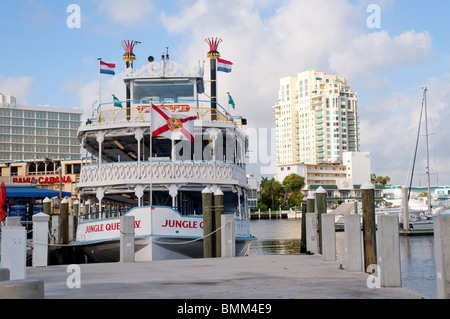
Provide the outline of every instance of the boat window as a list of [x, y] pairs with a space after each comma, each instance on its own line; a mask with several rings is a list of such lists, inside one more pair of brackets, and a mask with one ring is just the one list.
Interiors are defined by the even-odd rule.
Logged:
[[159, 99], [192, 99], [194, 95], [194, 84], [189, 81], [165, 81], [157, 82], [150, 81], [146, 82], [135, 82], [133, 86], [133, 99], [136, 100]]

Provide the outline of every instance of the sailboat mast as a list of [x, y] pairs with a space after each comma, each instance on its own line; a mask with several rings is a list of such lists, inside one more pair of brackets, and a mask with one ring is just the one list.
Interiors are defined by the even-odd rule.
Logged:
[[424, 91], [424, 104], [425, 118], [426, 138], [427, 159], [427, 165], [426, 169], [427, 179], [428, 195], [427, 193], [428, 209], [428, 214], [431, 215], [431, 197], [430, 176], [430, 166], [429, 155], [428, 134], [428, 129], [427, 108], [427, 104], [426, 95], [427, 89], [425, 86]]

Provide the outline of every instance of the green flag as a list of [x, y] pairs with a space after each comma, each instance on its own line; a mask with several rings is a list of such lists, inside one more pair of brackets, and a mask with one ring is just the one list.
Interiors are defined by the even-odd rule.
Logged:
[[118, 107], [122, 108], [122, 104], [118, 98], [113, 95], [114, 107]]
[[235, 103], [230, 94], [228, 92], [229, 98], [229, 102], [227, 103], [233, 107], [234, 110], [235, 108]]

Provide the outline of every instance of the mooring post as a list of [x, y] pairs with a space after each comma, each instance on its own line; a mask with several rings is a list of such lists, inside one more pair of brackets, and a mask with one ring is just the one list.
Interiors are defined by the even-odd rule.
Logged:
[[211, 234], [213, 230], [213, 221], [212, 200], [213, 202], [211, 190], [207, 186], [202, 192], [203, 221], [203, 246], [204, 258], [212, 258], [214, 249], [214, 242]]
[[71, 230], [72, 232], [72, 239], [75, 239], [76, 237], [76, 232], [78, 225], [78, 221], [80, 209], [80, 203], [78, 199], [73, 203], [73, 212], [72, 214], [73, 226]]
[[25, 227], [17, 226], [2, 227], [1, 242], [1, 255], [0, 268], [8, 268], [10, 271], [10, 280], [22, 280], [26, 278], [26, 250], [27, 240], [26, 231]]
[[50, 217], [51, 213], [51, 201], [48, 197], [43, 200], [43, 213], [49, 215]]
[[313, 193], [310, 193], [307, 198], [307, 207], [306, 222], [307, 250], [311, 253], [318, 253], [318, 244], [317, 221], [317, 215], [315, 212], [315, 197]]
[[61, 201], [60, 205], [60, 209], [61, 227], [61, 240], [62, 244], [68, 244], [69, 240], [69, 213], [68, 208], [69, 204], [68, 200], [65, 198]]
[[[435, 259], [436, 267], [437, 289], [437, 295], [439, 299], [450, 299], [450, 253], [449, 249], [450, 245], [450, 215], [442, 216], [443, 215], [434, 217], [434, 239]], [[447, 215], [450, 211], [450, 210], [446, 210]], [[440, 214], [443, 214], [442, 210]]]
[[61, 244], [61, 227], [60, 222], [61, 220], [60, 215], [57, 215], [55, 214], [50, 216], [51, 220], [51, 233], [53, 236], [53, 244]]
[[317, 215], [318, 221], [317, 219], [318, 231], [318, 254], [322, 254], [323, 250], [322, 239], [322, 214], [326, 214], [327, 212], [326, 194], [326, 190], [322, 187], [319, 187], [315, 193], [317, 211]]
[[378, 257], [380, 273], [380, 281], [381, 287], [389, 287], [393, 288], [402, 286], [401, 276], [400, 255], [399, 230], [398, 215], [380, 215], [377, 219], [377, 237]]
[[130, 263], [135, 262], [135, 226], [134, 228], [135, 220], [135, 216], [130, 216], [125, 215], [120, 217], [120, 262], [125, 263]]
[[369, 182], [361, 185], [362, 197], [362, 206], [363, 228], [364, 259], [364, 269], [367, 273], [368, 266], [377, 264], [376, 243], [376, 233], [375, 210], [374, 197], [375, 189], [374, 185]]
[[214, 193], [214, 227], [213, 231], [217, 231], [213, 234], [213, 240], [215, 240], [215, 257], [221, 257], [221, 246], [222, 248], [221, 239], [221, 225], [222, 219], [221, 217], [223, 213], [224, 208], [223, 207], [223, 197], [224, 195], [222, 191], [218, 188]]
[[306, 220], [307, 206], [307, 202], [306, 198], [303, 198], [302, 203], [301, 231], [301, 238], [300, 249], [300, 253], [303, 254], [307, 253], [306, 234]]
[[50, 216], [44, 213], [38, 213], [32, 217], [33, 225], [33, 241], [32, 264], [33, 267], [46, 267], [48, 264], [49, 251], [48, 246], [48, 232]]
[[[60, 228], [61, 243], [66, 246], [69, 242], [69, 203], [68, 201], [65, 197], [60, 203], [60, 219], [61, 223]], [[64, 263], [69, 263], [69, 251], [70, 247], [64, 246], [61, 249], [63, 255], [63, 259]]]
[[345, 269], [350, 272], [363, 272], [363, 260], [362, 243], [361, 226], [361, 222], [359, 214], [352, 214], [344, 217], [345, 255]]
[[322, 227], [321, 226], [322, 234], [322, 247], [323, 257], [324, 261], [336, 261], [336, 242], [335, 219], [335, 214], [323, 214], [321, 219]]
[[235, 249], [235, 236], [236, 238], [235, 229], [235, 223], [234, 214], [223, 214], [221, 217], [221, 221], [223, 228], [221, 231], [221, 258], [232, 258], [236, 256]]

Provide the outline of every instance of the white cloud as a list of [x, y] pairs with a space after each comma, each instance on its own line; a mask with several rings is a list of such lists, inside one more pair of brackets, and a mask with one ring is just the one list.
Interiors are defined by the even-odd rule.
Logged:
[[330, 55], [329, 60], [330, 68], [338, 73], [351, 78], [355, 78], [360, 75], [369, 75], [377, 71], [414, 65], [421, 62], [426, 57], [430, 54], [432, 41], [429, 32], [418, 33], [414, 31], [405, 32], [398, 36], [391, 37], [385, 29], [380, 31], [361, 35], [355, 38], [344, 46], [345, 50], [339, 49]]
[[0, 93], [7, 95], [11, 95], [15, 97], [18, 103], [23, 104], [27, 103], [30, 92], [30, 87], [34, 80], [34, 78], [30, 76], [12, 77], [4, 78], [4, 76], [0, 75]]
[[[393, 184], [402, 185], [406, 183], [408, 177], [410, 164], [415, 146], [422, 102], [422, 92], [421, 87], [413, 87], [404, 92], [395, 92], [386, 96], [382, 96], [360, 113], [361, 143], [364, 151], [370, 151], [372, 155], [372, 171], [378, 175], [390, 175]], [[450, 73], [440, 77], [434, 77], [427, 80], [425, 85], [428, 89], [427, 97], [428, 115], [428, 127], [430, 158], [431, 184], [437, 186], [436, 173], [439, 177], [439, 181], [446, 183], [450, 180], [450, 174], [447, 163], [450, 153], [450, 129], [448, 125], [450, 121], [449, 105], [450, 97]], [[425, 186], [426, 159], [425, 136], [425, 124], [422, 120], [414, 184]]]
[[[80, 104], [83, 108], [84, 112], [84, 118], [91, 118], [93, 114], [97, 116], [98, 105], [100, 97], [100, 89], [98, 80], [93, 80], [82, 85], [77, 88], [78, 92], [77, 94]], [[106, 78], [106, 76], [102, 78], [101, 89], [101, 103], [109, 103], [113, 101], [112, 94], [121, 100], [126, 100], [123, 78], [124, 74], [116, 74], [115, 76]], [[66, 83], [66, 88], [72, 88], [78, 86], [78, 83]], [[110, 105], [104, 105], [101, 110], [107, 110], [114, 108]]]
[[[290, 74], [294, 74], [312, 68], [325, 72], [347, 77], [350, 87], [374, 84], [383, 87], [389, 84], [387, 79], [377, 80], [374, 76], [379, 71], [393, 70], [418, 65], [432, 52], [432, 38], [428, 32], [417, 32], [413, 30], [394, 35], [383, 29], [368, 29], [366, 23], [368, 17], [366, 0], [355, 3], [345, 0], [287, 0], [279, 3], [270, 16], [258, 6], [258, 1], [247, 1], [231, 0], [226, 2], [198, 0], [192, 4], [181, 9], [178, 14], [170, 15], [161, 13], [161, 21], [169, 33], [181, 35], [185, 41], [181, 45], [187, 61], [193, 62], [205, 57], [208, 47], [203, 41], [207, 37], [219, 37], [225, 39], [218, 49], [223, 58], [234, 62], [233, 73], [224, 75], [220, 74], [218, 80], [219, 102], [225, 106], [227, 101], [225, 92], [230, 91], [236, 103], [236, 112], [248, 118], [250, 127], [272, 127], [274, 123], [272, 107], [278, 101], [279, 79]], [[372, 121], [372, 118], [361, 118], [362, 126], [362, 139], [367, 139], [368, 151], [378, 152], [381, 138], [388, 144], [376, 158], [391, 163], [388, 149], [394, 153], [399, 145], [406, 149], [407, 144], [405, 140], [393, 142], [391, 136], [384, 132], [394, 129], [402, 136], [400, 126], [407, 126], [411, 131], [411, 115], [405, 118], [402, 111], [411, 112], [403, 104], [396, 114], [382, 121]], [[382, 10], [388, 10], [393, 0], [387, 0], [381, 3]], [[269, 2], [264, 4], [273, 8], [275, 2]], [[370, 107], [380, 110], [379, 105], [375, 104]], [[391, 99], [400, 98], [393, 95]], [[389, 112], [394, 111], [386, 106]]]
[[154, 9], [152, 1], [148, 0], [129, 0], [125, 1], [121, 0], [102, 0], [99, 7], [101, 11], [103, 11], [107, 13], [111, 21], [119, 24], [126, 27], [134, 27], [140, 24], [147, 22], [148, 16]]
[[[264, 17], [256, 1], [244, 1], [232, 0], [225, 2], [198, 0], [191, 5], [181, 9], [178, 15], [161, 14], [161, 21], [169, 32], [185, 37], [184, 50], [189, 61], [195, 61], [205, 56], [209, 48], [202, 42], [205, 38], [213, 36], [222, 37], [224, 41], [219, 48], [223, 58], [231, 60], [235, 65], [232, 74], [220, 77], [219, 88], [223, 92], [230, 91], [238, 106], [238, 111], [251, 116], [250, 123], [255, 121], [267, 127], [272, 126], [272, 105], [278, 101], [279, 78], [313, 68], [326, 72], [346, 76], [349, 80], [384, 69], [393, 69], [421, 62], [431, 51], [431, 36], [426, 32], [408, 31], [394, 37], [384, 30], [366, 34], [366, 12], [362, 6], [345, 0], [291, 0], [282, 2], [272, 15]], [[226, 96], [222, 96], [221, 103], [226, 103]], [[257, 109], [259, 118], [254, 117]], [[265, 5], [274, 5], [270, 1]]]

